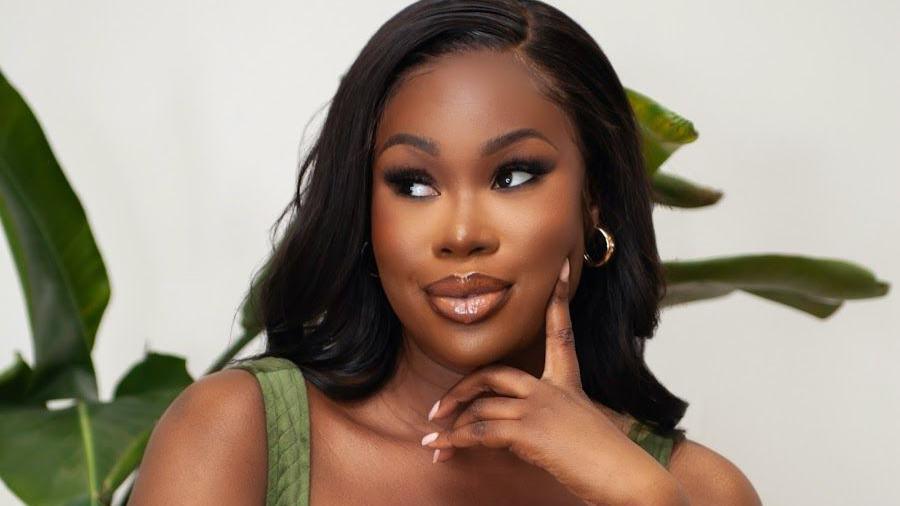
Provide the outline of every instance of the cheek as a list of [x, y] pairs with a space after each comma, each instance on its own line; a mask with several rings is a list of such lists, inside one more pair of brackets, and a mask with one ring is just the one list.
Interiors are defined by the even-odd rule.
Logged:
[[524, 317], [518, 323], [523, 330], [540, 331], [543, 327], [546, 305], [565, 257], [577, 252], [581, 231], [579, 206], [560, 203], [558, 198], [551, 198], [544, 202], [518, 210], [518, 217], [505, 233], [506, 245], [516, 256], [518, 294], [516, 313]]
[[540, 193], [529, 199], [523, 199], [521, 203], [512, 203], [501, 215], [506, 216], [503, 234], [505, 243], [509, 249], [517, 252], [521, 262], [520, 266], [536, 273], [545, 273], [554, 270], [556, 264], [560, 264], [565, 255], [571, 251], [577, 250], [581, 236], [581, 224], [582, 220], [577, 199], [560, 198], [559, 195], [569, 195], [563, 188], [569, 184], [564, 180], [559, 189]]
[[380, 187], [373, 192], [371, 215], [372, 239], [373, 249], [381, 280], [386, 289], [392, 288], [391, 284], [405, 281], [412, 266], [420, 262], [428, 231], [419, 220], [415, 220], [414, 207], [395, 202], [396, 197], [383, 194], [391, 190]]

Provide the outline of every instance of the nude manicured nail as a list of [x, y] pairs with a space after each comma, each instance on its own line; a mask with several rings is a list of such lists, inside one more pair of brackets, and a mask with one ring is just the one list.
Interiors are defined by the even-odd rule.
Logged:
[[436, 449], [433, 454], [433, 458], [432, 463], [436, 463], [438, 460], [439, 455], [441, 450], [440, 449]]
[[428, 415], [428, 419], [430, 422], [435, 415], [439, 408], [440, 403], [439, 399], [433, 406], [430, 411]]
[[437, 439], [438, 435], [438, 432], [433, 432], [428, 434], [422, 438], [421, 445], [424, 446], [432, 442]]

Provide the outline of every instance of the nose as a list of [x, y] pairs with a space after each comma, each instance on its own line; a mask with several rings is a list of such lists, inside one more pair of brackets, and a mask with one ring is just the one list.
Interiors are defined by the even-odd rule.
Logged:
[[441, 220], [438, 224], [436, 239], [433, 245], [433, 250], [436, 257], [441, 258], [467, 258], [473, 255], [486, 255], [495, 252], [499, 246], [499, 239], [493, 226], [490, 215], [478, 207], [476, 199], [469, 197], [456, 199], [454, 203], [447, 199], [446, 219]]

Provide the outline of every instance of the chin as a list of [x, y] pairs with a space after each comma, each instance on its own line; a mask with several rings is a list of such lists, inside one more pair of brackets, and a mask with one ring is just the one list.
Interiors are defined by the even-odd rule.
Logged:
[[[528, 347], [535, 339], [528, 339], [538, 334], [538, 330], [530, 328], [528, 319], [519, 318], [514, 310], [505, 314], [499, 313], [478, 324], [461, 324], [448, 321], [441, 317], [437, 317], [424, 333], [420, 335], [420, 347], [427, 347], [430, 351], [429, 355], [442, 357], [444, 362], [458, 370], [469, 370], [503, 360]], [[536, 324], [543, 324], [542, 320]]]

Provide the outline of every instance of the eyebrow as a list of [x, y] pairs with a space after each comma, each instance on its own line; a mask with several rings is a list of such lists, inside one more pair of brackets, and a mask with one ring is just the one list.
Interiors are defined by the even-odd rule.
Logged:
[[[527, 138], [538, 138], [545, 141], [558, 150], [555, 144], [539, 131], [532, 128], [520, 128], [506, 133], [486, 141], [481, 148], [481, 156], [486, 157], [510, 145]], [[410, 145], [435, 157], [440, 156], [440, 150], [437, 143], [433, 139], [408, 133], [397, 133], [388, 138], [377, 153], [376, 157], [391, 146], [402, 144]]]

